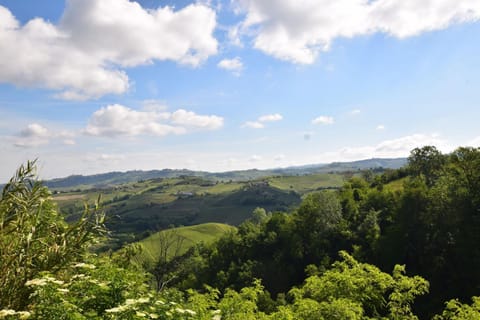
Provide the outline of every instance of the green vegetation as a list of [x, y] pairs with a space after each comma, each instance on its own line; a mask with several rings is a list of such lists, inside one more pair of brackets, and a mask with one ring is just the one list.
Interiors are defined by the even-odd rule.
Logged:
[[114, 232], [114, 238], [109, 245], [113, 248], [118, 248], [121, 244], [142, 238], [149, 233], [164, 229], [173, 226], [192, 225], [213, 222], [237, 225], [249, 218], [252, 211], [257, 207], [262, 207], [270, 211], [287, 211], [300, 203], [300, 195], [288, 188], [276, 188], [267, 181], [262, 180], [245, 182], [214, 182], [195, 177], [180, 177], [182, 178], [160, 179], [124, 184], [105, 189], [94, 189], [86, 191], [55, 193], [54, 198], [58, 203], [61, 212], [66, 213], [68, 222], [78, 218], [82, 211], [84, 202], [91, 203], [101, 194], [103, 207], [107, 215], [107, 227]]
[[87, 176], [77, 175], [45, 181], [44, 184], [50, 188], [57, 191], [78, 190], [87, 190], [95, 188], [106, 189], [121, 184], [126, 184], [141, 181], [185, 177], [196, 177], [215, 182], [232, 181], [243, 181], [256, 180], [271, 176], [280, 175], [300, 176], [321, 173], [330, 173], [355, 172], [360, 170], [377, 169], [397, 169], [405, 165], [407, 159], [403, 158], [395, 159], [372, 159], [350, 162], [312, 165], [274, 169], [270, 170], [259, 170], [255, 169], [217, 173], [213, 173], [198, 171], [193, 171], [184, 169], [180, 170], [173, 170], [169, 169], [144, 171], [111, 172], [107, 173]]
[[182, 227], [160, 231], [153, 234], [137, 243], [141, 249], [139, 250], [138, 254], [132, 257], [132, 261], [142, 266], [150, 266], [160, 259], [162, 242], [164, 242], [168, 239], [173, 237], [178, 238], [175, 248], [172, 245], [166, 253], [169, 259], [176, 255], [181, 255], [186, 253], [191, 248], [200, 244], [210, 244], [217, 240], [226, 233], [235, 231], [235, 227], [229, 225], [216, 223], [207, 223], [198, 225]]
[[[297, 208], [275, 211], [254, 207], [237, 229], [216, 224], [171, 229], [157, 233], [139, 243], [128, 244], [118, 251], [95, 255], [90, 249], [105, 236], [103, 215], [95, 208], [87, 208], [79, 219], [66, 223], [58, 213], [49, 191], [34, 180], [32, 164], [22, 167], [4, 189], [0, 203], [0, 319], [224, 319], [309, 319], [478, 319], [480, 315], [480, 250], [478, 246], [480, 239], [480, 149], [460, 148], [445, 156], [431, 146], [413, 150], [407, 167], [375, 176], [368, 172], [352, 176], [341, 188], [311, 192], [307, 190]], [[262, 180], [243, 184], [239, 190], [215, 195], [219, 196], [217, 204], [227, 206], [229, 201], [252, 205], [259, 203], [274, 203], [293, 193], [279, 189]], [[195, 185], [202, 183], [198, 178], [177, 178], [137, 183], [138, 194], [128, 197], [144, 196], [170, 186]], [[176, 198], [172, 203], [192, 199], [190, 195]], [[222, 235], [216, 240], [206, 237], [214, 232]], [[394, 189], [391, 185], [400, 179], [403, 186]], [[147, 252], [151, 260], [138, 257]], [[187, 237], [198, 244], [188, 244]]]
[[324, 189], [330, 189], [339, 188], [343, 185], [344, 181], [344, 176], [340, 174], [328, 174], [325, 173], [321, 174], [315, 174], [300, 176], [276, 176], [268, 179], [271, 186], [284, 190], [292, 190], [302, 195], [307, 193]]

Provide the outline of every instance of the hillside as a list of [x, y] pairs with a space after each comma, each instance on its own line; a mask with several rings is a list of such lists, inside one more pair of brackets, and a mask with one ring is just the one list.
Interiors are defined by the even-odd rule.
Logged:
[[94, 175], [73, 175], [68, 177], [49, 180], [44, 181], [44, 184], [51, 189], [64, 191], [73, 189], [78, 190], [85, 190], [93, 188], [107, 188], [115, 185], [133, 182], [163, 178], [176, 178], [184, 176], [193, 176], [207, 179], [213, 181], [242, 181], [253, 180], [276, 175], [303, 175], [319, 173], [337, 173], [341, 172], [383, 168], [384, 169], [397, 169], [406, 163], [406, 158], [397, 158], [395, 159], [371, 159], [349, 162], [338, 162], [327, 164], [318, 164], [261, 170], [254, 169], [216, 173], [200, 171], [193, 171], [185, 169], [177, 170], [170, 169], [143, 171], [138, 170], [123, 172], [112, 172]]
[[[273, 174], [262, 178], [246, 180], [226, 179], [229, 177], [240, 177], [241, 172], [216, 174], [215, 179], [204, 177], [182, 175], [189, 172], [169, 170], [155, 171], [155, 174], [172, 175], [183, 173], [178, 177], [143, 179], [133, 182], [117, 183], [119, 181], [148, 176], [148, 172], [113, 173], [96, 176], [72, 178], [70, 182], [85, 183], [72, 190], [62, 188], [54, 190], [54, 198], [69, 221], [75, 220], [82, 213], [85, 203], [93, 203], [101, 194], [101, 203], [109, 218], [107, 224], [118, 244], [114, 246], [144, 238], [149, 233], [175, 226], [186, 226], [212, 222], [238, 225], [248, 218], [256, 207], [261, 207], [269, 211], [288, 211], [297, 206], [303, 197], [309, 193], [325, 189], [336, 189], [342, 186], [345, 180], [359, 172], [357, 168], [364, 168], [371, 164], [383, 169], [382, 165], [395, 167], [401, 163], [402, 159], [374, 159], [358, 162], [331, 164], [323, 167], [303, 167], [294, 170], [313, 171], [325, 170], [329, 172], [305, 174]], [[100, 179], [108, 184], [101, 186], [93, 187], [89, 184]], [[268, 171], [250, 170], [249, 173], [264, 174]], [[221, 176], [225, 179], [218, 180]], [[333, 171], [336, 167], [339, 171]]]
[[166, 250], [166, 254], [170, 259], [175, 253], [179, 255], [184, 254], [188, 249], [197, 244], [202, 243], [209, 244], [221, 237], [224, 234], [235, 230], [235, 227], [229, 225], [217, 223], [205, 223], [205, 224], [169, 229], [157, 232], [138, 242], [141, 248], [141, 252], [133, 257], [132, 261], [139, 265], [153, 265], [158, 259], [161, 252], [161, 247], [166, 247], [164, 242], [171, 240], [175, 243]]
[[[297, 192], [296, 188], [313, 191], [322, 183], [312, 184], [310, 188], [300, 183], [303, 177], [295, 177], [296, 182], [280, 183], [280, 177], [244, 182], [213, 182], [197, 177], [181, 177], [179, 178], [157, 179], [123, 184], [103, 189], [97, 188], [83, 191], [63, 192], [56, 192], [54, 199], [69, 221], [76, 220], [83, 210], [84, 203], [92, 203], [101, 195], [101, 203], [108, 216], [108, 226], [118, 240], [120, 244], [142, 238], [150, 232], [164, 229], [174, 226], [185, 226], [213, 222], [237, 225], [249, 218], [253, 210], [257, 207], [262, 207], [269, 211], [287, 211], [300, 204], [302, 192]], [[343, 181], [342, 176], [327, 175], [318, 177], [326, 187], [339, 187]]]

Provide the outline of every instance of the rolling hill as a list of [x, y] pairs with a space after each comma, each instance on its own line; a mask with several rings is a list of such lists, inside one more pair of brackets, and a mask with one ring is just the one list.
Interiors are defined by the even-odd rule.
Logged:
[[161, 252], [161, 247], [165, 247], [165, 240], [181, 240], [166, 249], [167, 256], [170, 257], [174, 255], [174, 251], [178, 250], [176, 254], [183, 254], [190, 248], [195, 245], [201, 243], [209, 244], [218, 239], [225, 233], [234, 231], [236, 228], [230, 225], [215, 223], [207, 223], [191, 226], [181, 227], [159, 231], [138, 242], [141, 248], [141, 252], [133, 257], [132, 261], [141, 266], [152, 265], [157, 261]]
[[54, 190], [85, 190], [95, 188], [106, 188], [121, 184], [163, 178], [176, 178], [184, 176], [193, 176], [202, 178], [213, 181], [243, 181], [259, 179], [270, 176], [283, 175], [304, 175], [320, 173], [335, 173], [379, 168], [390, 169], [396, 169], [406, 164], [406, 158], [384, 159], [371, 159], [349, 162], [338, 162], [327, 164], [318, 164], [261, 170], [254, 169], [237, 171], [233, 171], [216, 173], [183, 169], [179, 170], [169, 169], [144, 171], [138, 170], [123, 172], [112, 172], [94, 175], [74, 175], [67, 177], [43, 181], [45, 185]]

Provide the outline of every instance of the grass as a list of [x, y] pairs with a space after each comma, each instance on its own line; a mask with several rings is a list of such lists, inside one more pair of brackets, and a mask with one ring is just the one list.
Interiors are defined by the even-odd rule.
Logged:
[[305, 194], [317, 190], [324, 188], [331, 188], [340, 187], [344, 184], [344, 179], [342, 175], [338, 174], [310, 174], [312, 175], [292, 176], [282, 176], [272, 177], [268, 179], [271, 186], [284, 190], [292, 190], [300, 194]]
[[409, 178], [407, 177], [399, 179], [395, 180], [394, 180], [384, 185], [384, 188], [386, 188], [394, 192], [397, 191], [401, 191], [403, 190], [405, 181]]
[[[138, 242], [142, 248], [142, 252], [133, 258], [135, 262], [141, 265], [152, 265], [159, 259], [161, 242], [173, 237], [179, 237], [183, 239], [178, 252], [182, 254], [195, 245], [201, 243], [209, 244], [220, 238], [225, 233], [234, 231], [236, 228], [229, 225], [217, 223], [207, 223], [198, 225], [182, 227], [164, 230], [153, 234], [146, 238]], [[174, 253], [176, 245], [172, 245], [171, 249], [166, 254], [171, 257]]]

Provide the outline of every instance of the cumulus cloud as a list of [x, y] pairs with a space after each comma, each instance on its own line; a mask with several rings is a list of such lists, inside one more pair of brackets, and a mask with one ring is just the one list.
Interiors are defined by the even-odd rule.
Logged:
[[218, 116], [212, 115], [207, 116], [203, 115], [198, 115], [193, 112], [180, 109], [171, 114], [171, 120], [173, 124], [182, 125], [188, 127], [193, 127], [205, 129], [209, 130], [213, 130], [218, 129], [222, 127], [224, 122], [223, 118]]
[[17, 134], [17, 136], [13, 144], [18, 147], [35, 147], [48, 144], [50, 143], [52, 139], [60, 140], [63, 144], [67, 145], [71, 145], [75, 144], [74, 134], [68, 131], [63, 131], [57, 132], [50, 130], [43, 126], [37, 123], [29, 124]]
[[312, 120], [312, 124], [319, 125], [329, 125], [334, 123], [334, 121], [333, 117], [327, 116], [320, 116]]
[[411, 150], [417, 147], [421, 147], [427, 145], [432, 145], [437, 146], [440, 150], [445, 151], [450, 151], [451, 147], [447, 145], [446, 141], [436, 134], [415, 134], [406, 136], [395, 139], [389, 140], [384, 141], [375, 146], [374, 151], [374, 157], [399, 157], [403, 156], [408, 155]]
[[241, 126], [245, 128], [261, 129], [265, 127], [263, 123], [256, 121], [247, 121]]
[[476, 0], [434, 0], [428, 1], [406, 0], [378, 0], [374, 1], [360, 0], [306, 0], [299, 2], [295, 0], [239, 0], [237, 4], [237, 13], [245, 13], [245, 19], [237, 26], [233, 35], [238, 39], [240, 34], [252, 35], [254, 47], [268, 54], [280, 59], [302, 64], [310, 64], [314, 62], [319, 52], [328, 50], [334, 40], [341, 37], [345, 38], [376, 33], [384, 33], [400, 38], [410, 37], [429, 31], [443, 29], [455, 23], [462, 23], [480, 20], [480, 2]]
[[238, 77], [243, 69], [243, 64], [240, 58], [236, 57], [232, 59], [223, 59], [216, 65], [220, 68], [231, 72]]
[[273, 114], [271, 114], [260, 116], [258, 119], [259, 122], [272, 122], [279, 121], [283, 119], [283, 116], [277, 113]]
[[95, 136], [105, 136], [109, 137], [146, 135], [163, 136], [173, 134], [177, 135], [186, 133], [190, 130], [200, 129], [209, 130], [220, 129], [223, 125], [223, 118], [215, 115], [198, 115], [193, 112], [180, 109], [172, 113], [168, 112], [163, 112], [155, 110], [151, 111], [138, 111], [119, 104], [114, 104], [102, 108], [94, 112], [84, 130], [84, 134]]
[[48, 88], [57, 91], [56, 98], [72, 100], [79, 100], [99, 97], [106, 94], [121, 94], [129, 89], [129, 79], [123, 68], [151, 63], [156, 60], [170, 60], [189, 65], [196, 66], [217, 52], [217, 42], [213, 35], [216, 24], [216, 15], [214, 10], [203, 4], [192, 4], [178, 11], [168, 6], [150, 10], [143, 9], [138, 3], [125, 0], [67, 0], [64, 13], [58, 25], [39, 18], [32, 19], [22, 26], [7, 8], [0, 6], [0, 82], [11, 83], [20, 86]]
[[382, 124], [381, 124], [377, 126], [376, 129], [377, 130], [381, 131], [384, 130], [385, 130], [385, 126]]
[[314, 159], [311, 161], [319, 163], [325, 163], [337, 161], [352, 161], [373, 158], [390, 158], [407, 157], [412, 149], [429, 145], [434, 145], [441, 151], [445, 153], [451, 152], [454, 148], [447, 141], [437, 134], [419, 134], [414, 134], [382, 141], [377, 144], [351, 147], [344, 147], [340, 149], [321, 153]]
[[265, 127], [264, 123], [269, 122], [274, 122], [279, 121], [283, 119], [283, 115], [276, 113], [274, 114], [269, 114], [260, 116], [256, 121], [248, 121], [243, 124], [242, 127], [252, 128], [257, 129], [261, 129]]

